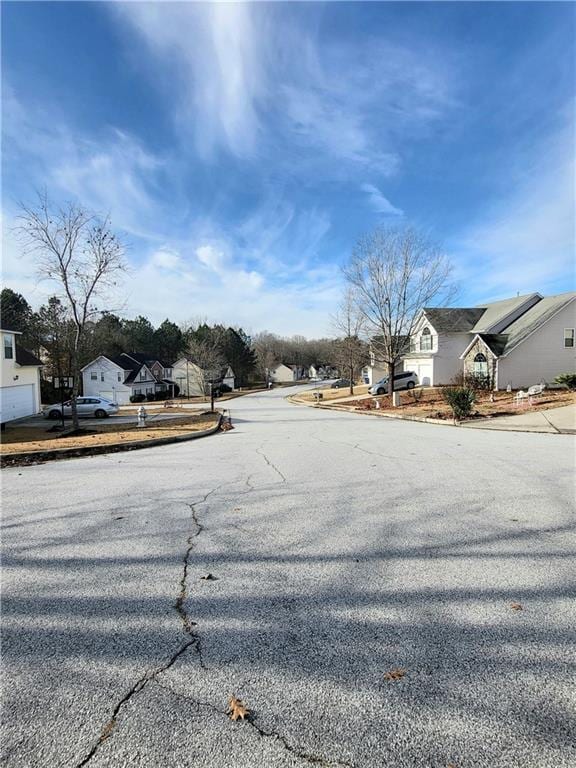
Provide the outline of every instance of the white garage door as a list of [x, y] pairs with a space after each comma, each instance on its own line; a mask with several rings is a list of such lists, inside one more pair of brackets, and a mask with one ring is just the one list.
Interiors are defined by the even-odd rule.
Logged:
[[429, 386], [432, 384], [432, 364], [419, 364], [414, 366], [414, 367], [419, 379], [419, 383], [422, 385]]
[[34, 384], [24, 385], [0, 388], [0, 422], [3, 423], [34, 414], [36, 410], [34, 392]]

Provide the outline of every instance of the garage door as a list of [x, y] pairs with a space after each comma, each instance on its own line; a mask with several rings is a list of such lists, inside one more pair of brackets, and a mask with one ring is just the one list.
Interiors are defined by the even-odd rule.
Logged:
[[420, 385], [430, 386], [432, 383], [432, 364], [418, 364], [414, 366], [414, 367], [419, 379]]
[[34, 392], [34, 384], [24, 385], [0, 388], [0, 422], [3, 423], [16, 419], [32, 415], [36, 412]]

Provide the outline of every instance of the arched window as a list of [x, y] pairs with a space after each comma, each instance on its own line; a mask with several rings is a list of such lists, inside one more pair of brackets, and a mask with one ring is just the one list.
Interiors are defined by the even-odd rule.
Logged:
[[488, 364], [487, 359], [484, 354], [478, 353], [474, 358], [474, 374], [480, 376], [488, 376]]
[[432, 351], [432, 336], [429, 328], [425, 327], [422, 332], [420, 339], [420, 351]]

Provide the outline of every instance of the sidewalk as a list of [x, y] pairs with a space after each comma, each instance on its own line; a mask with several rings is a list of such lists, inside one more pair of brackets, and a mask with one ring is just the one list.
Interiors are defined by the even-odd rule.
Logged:
[[468, 428], [501, 430], [508, 431], [520, 431], [546, 433], [555, 433], [576, 434], [576, 405], [572, 404], [551, 409], [531, 412], [521, 412], [516, 415], [496, 417], [479, 421], [464, 422], [461, 426]]

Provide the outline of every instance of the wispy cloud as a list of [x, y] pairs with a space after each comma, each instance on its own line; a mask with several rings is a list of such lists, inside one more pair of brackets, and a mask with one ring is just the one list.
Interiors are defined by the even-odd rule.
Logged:
[[[145, 41], [157, 65], [172, 76], [177, 85], [172, 95], [175, 119], [184, 135], [193, 135], [196, 147], [209, 160], [221, 149], [242, 158], [288, 154], [294, 171], [302, 157], [298, 154], [294, 165], [294, 146], [308, 152], [307, 160], [319, 161], [318, 151], [330, 161], [340, 160], [359, 173], [368, 168], [385, 176], [396, 173], [401, 164], [400, 139], [441, 117], [454, 107], [452, 75], [444, 57], [425, 47], [416, 52], [382, 40], [369, 40], [362, 50], [339, 39], [322, 39], [318, 24], [310, 22], [322, 14], [309, 5], [305, 15], [277, 4], [243, 3], [121, 3], [112, 5], [112, 11]], [[342, 171], [337, 165], [331, 165], [331, 173]]]
[[524, 154], [522, 163], [515, 157], [514, 168], [506, 169], [511, 194], [493, 203], [483, 216], [450, 243], [462, 280], [467, 282], [468, 288], [482, 298], [498, 297], [518, 291], [522, 293], [534, 290], [553, 292], [570, 283], [574, 286], [574, 254], [576, 250], [574, 215], [576, 208], [574, 181], [575, 171], [573, 150], [572, 123], [570, 119], [568, 128], [532, 148], [529, 154]]
[[260, 48], [264, 36], [249, 5], [242, 3], [116, 3], [110, 9], [137, 30], [155, 56], [171, 71], [175, 83], [177, 96], [175, 117], [183, 131], [195, 136], [197, 150], [209, 157], [222, 146], [240, 157], [254, 152], [260, 130], [259, 107], [266, 94], [267, 86]]
[[[52, 197], [81, 200], [84, 205], [104, 215], [111, 214], [115, 225], [132, 235], [154, 237], [150, 222], [154, 219], [161, 221], [166, 214], [156, 193], [166, 170], [165, 161], [146, 150], [135, 137], [114, 128], [108, 128], [97, 137], [88, 137], [71, 128], [61, 115], [40, 104], [26, 110], [9, 86], [5, 86], [3, 134], [5, 152], [10, 155], [12, 172], [18, 174], [10, 180], [11, 189], [28, 200], [35, 189], [47, 189]], [[26, 164], [26, 176], [18, 175], [19, 161]]]
[[368, 194], [369, 202], [374, 211], [385, 215], [396, 216], [403, 216], [404, 212], [400, 209], [392, 205], [389, 201], [376, 186], [368, 183], [361, 184], [361, 189]]

